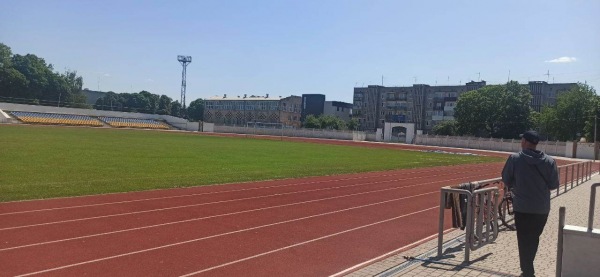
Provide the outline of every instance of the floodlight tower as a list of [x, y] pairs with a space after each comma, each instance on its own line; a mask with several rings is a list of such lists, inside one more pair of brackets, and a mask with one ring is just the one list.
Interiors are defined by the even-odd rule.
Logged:
[[181, 94], [181, 103], [184, 110], [186, 107], [185, 97], [186, 91], [186, 69], [188, 64], [192, 62], [192, 57], [190, 56], [178, 55], [178, 60], [182, 65], [183, 69], [182, 73]]

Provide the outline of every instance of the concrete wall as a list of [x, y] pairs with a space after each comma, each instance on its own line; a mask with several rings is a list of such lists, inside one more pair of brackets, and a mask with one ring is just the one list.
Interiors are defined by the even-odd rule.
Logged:
[[363, 141], [367, 140], [367, 136], [365, 132], [355, 131], [353, 133], [353, 140], [356, 141]]
[[80, 115], [85, 115], [97, 117], [99, 116], [110, 117], [116, 117], [138, 119], [146, 119], [163, 120], [176, 127], [184, 130], [193, 131], [198, 131], [199, 124], [196, 122], [189, 122], [185, 119], [167, 115], [148, 114], [111, 111], [109, 111], [86, 109], [44, 106], [4, 103], [0, 102], [0, 109], [7, 111], [18, 111], [29, 112], [52, 113]]
[[592, 143], [577, 143], [577, 158], [588, 159], [594, 159], [594, 144]]
[[348, 131], [324, 130], [314, 129], [296, 129], [286, 128], [282, 129], [266, 128], [258, 128], [238, 126], [222, 126], [214, 125], [214, 132], [225, 133], [250, 134], [257, 135], [285, 136], [292, 137], [322, 138], [330, 139], [351, 140], [359, 136], [354, 133], [356, 132]]
[[[511, 152], [516, 152], [521, 151], [520, 140], [510, 139], [477, 138], [471, 137], [436, 136], [429, 135], [417, 135], [414, 144], [463, 148], [478, 149]], [[538, 144], [537, 149], [541, 150], [550, 155], [568, 157], [572, 157], [572, 142], [548, 141], [543, 141]], [[586, 149], [577, 149], [577, 158], [593, 159], [593, 144], [590, 150]]]
[[204, 122], [202, 125], [202, 130], [200, 131], [205, 132], [214, 132], [214, 125], [215, 127], [214, 123], [210, 123]]
[[6, 123], [11, 121], [11, 117], [3, 111], [0, 108], [0, 123]]

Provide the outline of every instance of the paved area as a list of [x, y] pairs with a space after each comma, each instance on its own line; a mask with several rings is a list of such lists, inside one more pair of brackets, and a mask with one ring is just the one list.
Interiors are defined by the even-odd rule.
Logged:
[[[464, 231], [456, 230], [444, 235], [445, 246], [442, 257], [437, 257], [437, 238], [427, 242], [405, 252], [397, 254], [348, 274], [349, 277], [377, 276], [478, 276], [520, 276], [517, 245], [516, 233], [501, 228], [497, 240], [493, 243], [471, 252], [469, 263], [464, 263]], [[546, 227], [542, 235], [539, 248], [535, 262], [536, 276], [555, 276], [556, 262], [559, 212], [559, 207], [566, 206], [566, 214], [565, 225], [587, 226], [591, 184], [600, 182], [600, 176], [596, 174], [590, 180], [579, 185], [557, 197], [553, 192], [552, 206]], [[595, 218], [599, 218], [600, 212], [600, 197], [596, 196]], [[408, 260], [404, 257], [413, 257], [414, 259]], [[600, 225], [596, 222], [596, 228]]]

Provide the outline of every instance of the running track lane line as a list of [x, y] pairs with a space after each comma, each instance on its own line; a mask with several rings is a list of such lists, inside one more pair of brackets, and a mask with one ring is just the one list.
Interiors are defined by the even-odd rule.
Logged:
[[[171, 196], [155, 197], [140, 199], [91, 204], [85, 205], [71, 206], [51, 208], [4, 213], [0, 213], [0, 216], [4, 215], [8, 215], [39, 212], [58, 210], [70, 209], [88, 207], [102, 206], [137, 202], [157, 200], [190, 197], [205, 195], [220, 194], [265, 189], [285, 187], [314, 184], [345, 181], [350, 180], [358, 180], [362, 179], [386, 177], [402, 175], [406, 175], [407, 172], [398, 172], [400, 173], [389, 174], [385, 174], [374, 176], [364, 176], [344, 178], [328, 180], [314, 181], [295, 183], [287, 184], [283, 185], [267, 186], [243, 189], [222, 191], [202, 193], [187, 194]], [[398, 180], [407, 180], [419, 178], [424, 174], [431, 172], [439, 172], [439, 170], [425, 170], [422, 172], [414, 172], [422, 175], [420, 176], [404, 179], [395, 179]], [[222, 185], [227, 185], [242, 184], [240, 183], [229, 183], [225, 184], [219, 184]], [[317, 178], [320, 176], [314, 176], [306, 178]], [[272, 181], [281, 181], [287, 179], [282, 179], [280, 180], [269, 180]], [[474, 168], [479, 167], [479, 164], [475, 164]], [[449, 170], [447, 170], [453, 174], [457, 173]], [[72, 198], [84, 197], [86, 196], [77, 196]], [[69, 199], [68, 198], [55, 198], [58, 199]], [[461, 171], [461, 173], [467, 172], [469, 171]], [[39, 201], [37, 200], [28, 200], [31, 201]], [[43, 199], [46, 200], [53, 200], [51, 199]], [[293, 180], [292, 178], [287, 180]]]
[[[73, 267], [122, 257], [151, 251], [171, 247], [208, 239], [254, 230], [306, 219], [345, 211], [343, 210], [333, 212], [305, 217], [292, 220], [283, 221], [261, 226], [240, 230], [225, 233], [171, 244], [161, 246], [143, 250], [107, 257], [97, 259], [48, 269], [40, 271], [17, 275], [17, 277], [22, 277], [35, 275]], [[181, 276], [191, 276], [230, 265], [270, 254], [295, 247], [336, 236], [358, 230], [395, 220], [434, 209], [439, 209], [439, 207], [432, 207], [406, 214], [369, 224], [343, 231], [331, 234], [303, 242], [284, 247], [234, 261], [187, 274]]]
[[[56, 224], [89, 220], [113, 217], [136, 214], [147, 213], [158, 211], [177, 209], [223, 203], [271, 197], [293, 194], [308, 192], [327, 190], [341, 188], [352, 187], [350, 186], [342, 186], [338, 187], [334, 187], [304, 191], [285, 193], [262, 196], [243, 198], [196, 204], [148, 210], [133, 212], [108, 215], [60, 221], [18, 226], [13, 227], [1, 228], [0, 231], [19, 229]], [[379, 190], [360, 193], [358, 194], [374, 193], [389, 190], [400, 189], [433, 184], [441, 182], [464, 179], [465, 177], [457, 178], [414, 185], [396, 187]], [[388, 180], [386, 181], [382, 181], [367, 183], [363, 183], [351, 186], [360, 186], [383, 183], [398, 181], [396, 180]], [[488, 174], [483, 174], [475, 176], [485, 176]]]
[[[422, 243], [431, 240], [439, 235], [436, 233], [427, 237], [414, 242], [396, 249], [384, 254], [369, 260], [346, 269], [337, 273], [331, 275], [328, 277], [339, 277], [349, 273], [353, 272], [362, 267], [373, 263], [383, 259], [412, 247], [418, 245]], [[443, 231], [444, 234], [457, 228], [450, 228]]]
[[[370, 193], [372, 192], [364, 192], [362, 193], [358, 193], [346, 195], [305, 201], [280, 205], [269, 207], [248, 210], [228, 213], [179, 221], [170, 222], [159, 224], [140, 227], [121, 230], [89, 235], [64, 239], [31, 244], [1, 249], [0, 252], [42, 245], [62, 242], [93, 237], [127, 232], [171, 225], [183, 223], [227, 216], [271, 209], [304, 204], [308, 203], [348, 197]], [[349, 208], [326, 213], [325, 215], [329, 213], [338, 212], [349, 210], [362, 208], [412, 198], [438, 192], [436, 191], [387, 200], [383, 201]], [[389, 190], [388, 188], [381, 191]]]

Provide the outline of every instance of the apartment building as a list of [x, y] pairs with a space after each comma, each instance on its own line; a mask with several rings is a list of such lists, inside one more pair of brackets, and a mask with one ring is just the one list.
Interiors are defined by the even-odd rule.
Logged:
[[[441, 121], [454, 119], [454, 110], [458, 97], [464, 92], [476, 90], [487, 85], [485, 81], [476, 82], [472, 81], [464, 85], [448, 86], [432, 86], [425, 84], [415, 84], [409, 87], [389, 87], [373, 85], [354, 88], [353, 109], [353, 117], [358, 119], [361, 130], [374, 130], [378, 128], [382, 128], [385, 122], [414, 123], [417, 130], [421, 130], [425, 133], [429, 133], [435, 124]], [[534, 81], [527, 84], [532, 93], [531, 107], [538, 112], [545, 105], [554, 105], [559, 94], [568, 90], [577, 83], [549, 84], [545, 82]]]
[[229, 97], [225, 93], [222, 97], [218, 96], [212, 97], [205, 100], [204, 121], [212, 123], [230, 125], [243, 125], [259, 123], [265, 125], [273, 124], [271, 125], [281, 124], [284, 126], [297, 127], [301, 126], [300, 116], [301, 114], [301, 97], [297, 96], [291, 96], [283, 98], [279, 97], [271, 97], [267, 94], [264, 96], [248, 95]]

